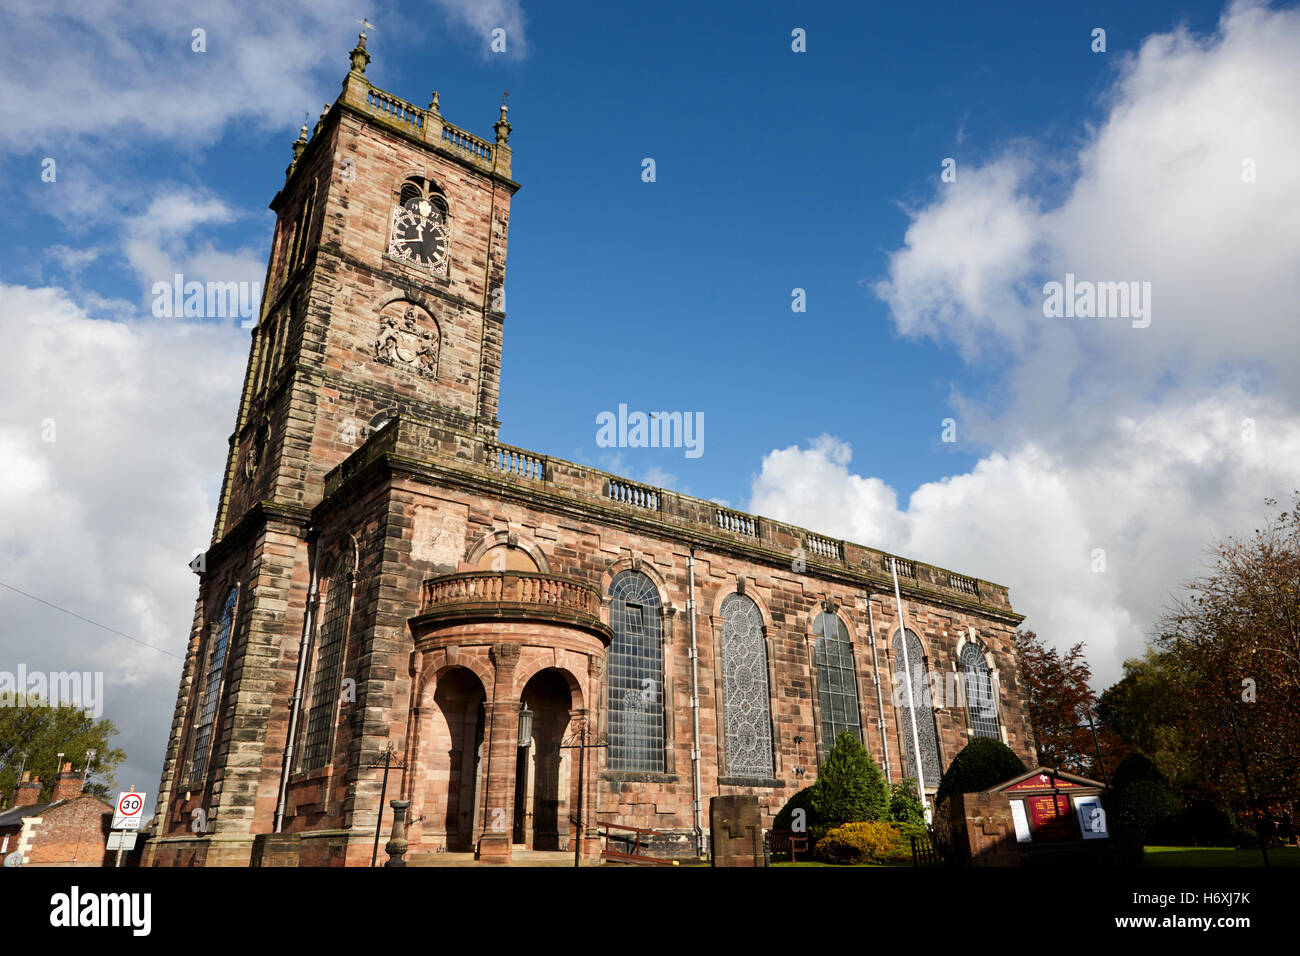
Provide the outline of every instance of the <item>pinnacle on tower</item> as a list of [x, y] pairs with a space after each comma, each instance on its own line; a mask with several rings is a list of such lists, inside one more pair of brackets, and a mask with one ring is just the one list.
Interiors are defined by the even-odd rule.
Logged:
[[366, 67], [372, 58], [366, 50], [366, 34], [363, 30], [359, 35], [357, 46], [350, 51], [351, 67], [352, 72], [364, 75]]
[[507, 118], [507, 110], [506, 99], [509, 94], [507, 90], [503, 95], [502, 102], [500, 108], [500, 116], [498, 122], [493, 127], [496, 133], [496, 142], [503, 145], [508, 144], [508, 138], [512, 128]]

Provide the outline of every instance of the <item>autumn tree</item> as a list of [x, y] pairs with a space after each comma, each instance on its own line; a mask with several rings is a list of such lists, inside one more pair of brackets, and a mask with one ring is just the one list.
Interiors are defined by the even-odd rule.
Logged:
[[1291, 812], [1300, 796], [1300, 612], [1300, 495], [1297, 491], [1292, 507], [1279, 509], [1262, 528], [1245, 538], [1228, 537], [1212, 547], [1209, 571], [1191, 582], [1160, 621], [1156, 647], [1165, 654], [1180, 704], [1177, 721], [1203, 775], [1239, 809], [1248, 809], [1234, 725], [1262, 811], [1275, 819]]
[[[1032, 630], [1020, 630], [1015, 637], [1021, 684], [1037, 745], [1038, 759], [1041, 765], [1100, 779], [1103, 771], [1097, 764], [1097, 750], [1088, 721], [1096, 706], [1097, 698], [1090, 686], [1091, 670], [1083, 652], [1083, 642], [1077, 643], [1065, 655], [1050, 647]], [[1098, 733], [1106, 766], [1112, 770], [1125, 749], [1117, 736], [1099, 726]]]

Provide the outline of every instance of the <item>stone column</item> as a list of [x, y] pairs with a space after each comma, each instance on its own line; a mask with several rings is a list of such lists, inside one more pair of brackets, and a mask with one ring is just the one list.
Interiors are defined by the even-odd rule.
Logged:
[[[586, 750], [584, 773], [585, 781], [585, 793], [580, 853], [582, 858], [590, 862], [599, 861], [602, 850], [598, 827], [600, 780], [601, 767], [607, 766], [607, 749], [598, 747]], [[605, 657], [592, 655], [588, 664], [588, 684], [585, 701], [587, 705], [585, 715], [588, 744], [598, 743], [600, 739], [600, 705], [604, 691]]]
[[499, 643], [492, 646], [491, 657], [495, 669], [494, 682], [494, 700], [486, 705], [487, 717], [486, 739], [488, 759], [485, 810], [478, 857], [481, 862], [505, 864], [510, 861], [512, 844], [514, 783], [518, 746], [518, 715], [520, 703], [514, 688], [516, 667], [519, 661], [520, 649], [519, 645]]

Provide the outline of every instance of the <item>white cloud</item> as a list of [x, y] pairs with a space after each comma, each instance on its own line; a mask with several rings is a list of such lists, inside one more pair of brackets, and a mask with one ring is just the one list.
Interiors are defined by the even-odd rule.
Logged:
[[467, 26], [482, 40], [485, 54], [491, 55], [495, 30], [502, 30], [505, 47], [498, 55], [521, 59], [527, 54], [526, 21], [520, 0], [433, 0], [435, 6], [443, 12], [452, 23]]
[[[1214, 37], [1195, 37], [1183, 30], [1148, 38], [1122, 68], [1104, 103], [1106, 114], [1071, 156], [1023, 141], [983, 167], [959, 166], [958, 183], [941, 185], [933, 202], [911, 213], [911, 223], [877, 290], [901, 333], [952, 344], [976, 367], [992, 370], [1001, 406], [955, 391], [960, 439], [984, 455], [970, 472], [923, 485], [899, 508], [893, 488], [849, 470], [849, 447], [825, 435], [809, 447], [771, 451], [753, 485], [750, 509], [1006, 584], [1027, 623], [1059, 648], [1085, 640], [1099, 687], [1117, 678], [1123, 657], [1138, 654], [1161, 609], [1201, 564], [1213, 540], [1259, 526], [1267, 497], [1287, 498], [1300, 468], [1300, 266], [1300, 166], [1300, 9], [1275, 10], [1242, 2], [1228, 8]], [[1137, 329], [1124, 319], [1047, 319], [1042, 314], [1042, 284], [1070, 272], [1087, 280], [1152, 282], [1151, 327]], [[1093, 574], [1091, 553], [1104, 547], [1108, 571]], [[1254, 159], [1258, 181], [1242, 182], [1243, 159]], [[1256, 441], [1243, 441], [1243, 420], [1255, 421]]]
[[[1300, 380], [1300, 327], [1293, 308], [1300, 295], [1300, 223], [1294, 203], [1300, 187], [1300, 56], [1300, 9], [1274, 11], [1255, 4], [1236, 4], [1225, 11], [1218, 34], [1206, 40], [1181, 30], [1148, 38], [1124, 64], [1106, 102], [1107, 114], [1072, 156], [1037, 155], [1022, 145], [982, 167], [959, 167], [958, 182], [941, 186], [934, 202], [913, 214], [903, 247], [891, 256], [888, 276], [876, 285], [902, 333], [954, 342], [966, 356], [1013, 358], [1016, 410], [1035, 420], [1096, 401], [1111, 405], [1138, 397], [1164, 382], [1220, 374], [1226, 362], [1242, 366], [1283, 386], [1294, 400]], [[1050, 319], [1043, 316], [1043, 284], [1069, 273], [1086, 280], [1152, 282], [1153, 312], [1149, 329], [1116, 319]], [[1064, 167], [1075, 172], [1062, 201], [1053, 203], [1041, 183]], [[1254, 160], [1258, 180], [1242, 182], [1243, 160]]]
[[123, 226], [123, 253], [145, 292], [156, 282], [172, 282], [175, 274], [184, 274], [186, 281], [246, 282], [260, 286], [265, 277], [266, 254], [250, 247], [230, 252], [218, 249], [209, 241], [200, 242], [192, 235], [206, 227], [223, 225], [236, 220], [239, 214], [220, 199], [197, 191], [173, 188], [152, 199], [145, 210], [127, 219]]
[[[1117, 679], [1122, 658], [1138, 655], [1160, 612], [1181, 584], [1200, 571], [1206, 550], [1218, 538], [1258, 527], [1265, 512], [1264, 498], [1284, 496], [1296, 483], [1296, 463], [1300, 461], [1300, 420], [1278, 410], [1257, 420], [1255, 442], [1243, 440], [1240, 407], [1259, 408], [1258, 400], [1231, 388], [1192, 406], [1160, 410], [1113, 422], [1107, 445], [1092, 456], [1063, 457], [1031, 443], [984, 457], [970, 472], [920, 486], [901, 509], [893, 490], [876, 479], [857, 476], [848, 469], [850, 451], [844, 443], [824, 436], [807, 448], [788, 448], [769, 452], [753, 485], [750, 510], [1010, 586], [1013, 607], [1029, 616], [1025, 623], [1060, 648], [1084, 640], [1100, 686]], [[1093, 552], [1105, 549], [1106, 572], [1093, 572]]]
[[46, 248], [44, 254], [56, 260], [64, 270], [74, 275], [99, 258], [104, 250], [98, 248], [76, 249], [61, 244], [57, 244]]
[[[220, 473], [246, 355], [247, 335], [234, 325], [145, 319], [125, 323], [95, 319], [59, 289], [0, 285], [0, 320], [7, 342], [0, 365], [6, 400], [0, 405], [0, 455], [6, 477], [0, 484], [0, 580], [170, 652], [148, 649], [0, 588], [0, 669], [12, 671], [20, 661], [31, 671], [104, 671], [106, 713], [124, 731], [116, 743], [128, 750], [129, 760], [119, 780], [153, 791], [190, 626], [197, 585], [186, 563], [209, 542], [216, 502], [213, 481]], [[52, 422], [54, 442], [43, 441]]]
[[[41, 6], [5, 1], [0, 12], [7, 23], [22, 26], [0, 33], [0, 57], [8, 67], [0, 77], [0, 151], [42, 149], [86, 138], [147, 137], [182, 145], [207, 146], [219, 139], [224, 126], [234, 119], [285, 130], [298, 121], [304, 109], [320, 109], [321, 90], [341, 83], [348, 68], [347, 51], [356, 43], [355, 7], [340, 0], [314, 0], [310, 3], [210, 2], [178, 6], [165, 0], [103, 0], [94, 4]], [[206, 52], [193, 51], [192, 30], [204, 29]], [[60, 162], [78, 153], [54, 152]]]

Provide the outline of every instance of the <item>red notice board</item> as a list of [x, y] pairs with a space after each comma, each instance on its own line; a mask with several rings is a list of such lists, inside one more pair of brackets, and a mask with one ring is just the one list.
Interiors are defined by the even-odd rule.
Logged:
[[1046, 842], [1069, 841], [1076, 838], [1073, 827], [1073, 817], [1069, 796], [1065, 794], [1043, 795], [1028, 797], [1026, 801], [1030, 814], [1033, 842]]

